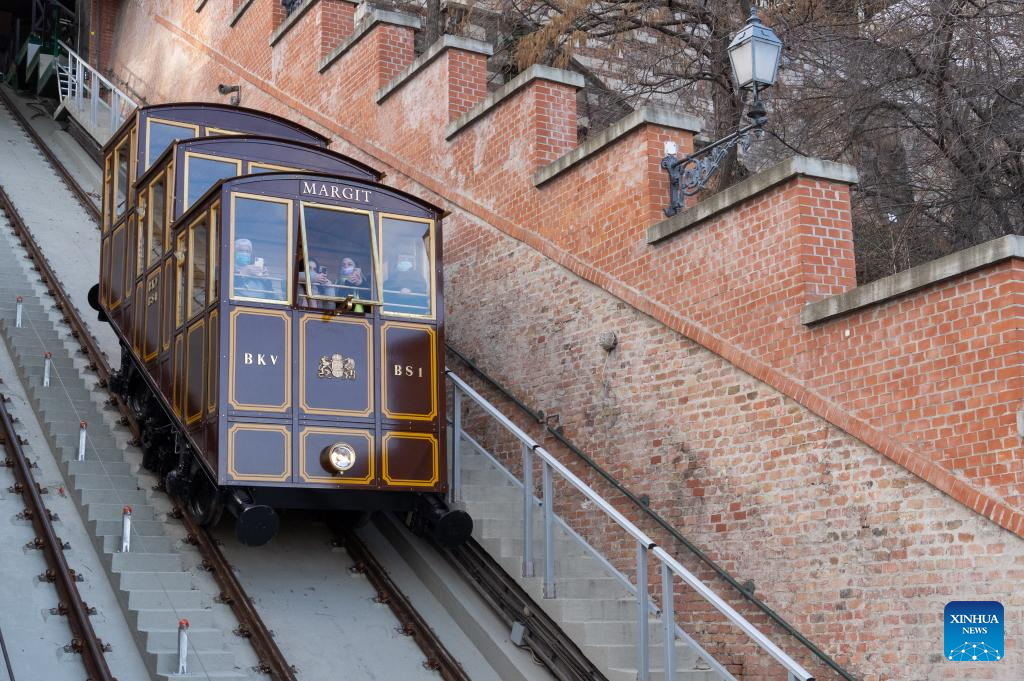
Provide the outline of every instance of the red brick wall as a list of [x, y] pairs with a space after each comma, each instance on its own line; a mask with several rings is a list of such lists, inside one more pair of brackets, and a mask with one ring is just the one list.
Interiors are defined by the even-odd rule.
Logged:
[[[379, 24], [321, 75], [316, 69], [325, 38], [312, 9], [272, 49], [266, 40], [277, 23], [267, 0], [257, 0], [232, 29], [229, 3], [211, 3], [198, 15], [187, 2], [164, 8], [134, 0], [125, 3], [115, 67], [141, 76], [150, 101], [217, 98], [212, 82], [243, 82], [244, 104], [291, 118], [331, 134], [338, 149], [388, 172], [388, 182], [453, 209], [446, 236], [448, 329], [455, 346], [472, 354], [527, 401], [559, 415], [569, 434], [743, 578], [755, 578], [760, 593], [808, 635], [868, 679], [929, 679], [970, 672], [972, 678], [1004, 678], [1013, 664], [968, 668], [943, 664], [938, 649], [944, 600], [994, 597], [1019, 608], [1024, 518], [1020, 511], [1024, 479], [1014, 414], [1022, 405], [1024, 263], [1009, 261], [808, 329], [799, 320], [804, 304], [854, 286], [848, 187], [838, 182], [796, 176], [653, 247], [645, 242], [645, 228], [659, 220], [668, 185], [658, 164], [666, 138], [692, 149], [690, 133], [647, 124], [537, 189], [532, 173], [573, 146], [576, 114], [570, 86], [537, 79], [447, 141], [445, 126], [483, 93], [475, 85], [463, 99], [462, 83], [483, 79], [480, 57], [451, 49], [377, 106], [374, 93], [413, 59], [411, 29]], [[596, 333], [615, 330], [623, 341], [610, 356], [596, 348]], [[1020, 649], [1021, 631], [1015, 623], [1007, 631]], [[746, 678], [761, 677], [742, 655]]]
[[115, 43], [114, 37], [117, 25], [118, 13], [121, 3], [117, 0], [91, 0], [90, 17], [90, 24], [89, 59], [91, 64], [103, 73], [107, 72], [112, 62], [112, 54]]

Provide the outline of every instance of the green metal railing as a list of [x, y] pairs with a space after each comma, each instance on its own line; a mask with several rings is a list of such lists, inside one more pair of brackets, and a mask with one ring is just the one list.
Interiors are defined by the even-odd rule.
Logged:
[[561, 426], [551, 427], [542, 411], [532, 409], [450, 344], [446, 342], [446, 349], [476, 375], [514, 404], [538, 424], [542, 424], [547, 432], [627, 499], [638, 509], [712, 570], [739, 593], [743, 598], [761, 611], [826, 665], [847, 681], [858, 681], [854, 675], [842, 667], [826, 653], [810, 641], [768, 605], [754, 595], [753, 590], [746, 587], [689, 540], [676, 528], [658, 513], [649, 507], [646, 497], [637, 496], [565, 436]]

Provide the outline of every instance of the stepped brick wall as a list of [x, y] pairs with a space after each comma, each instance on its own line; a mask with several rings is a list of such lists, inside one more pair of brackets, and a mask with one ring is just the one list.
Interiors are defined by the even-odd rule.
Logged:
[[[674, 139], [687, 152], [700, 123], [682, 115], [640, 111], [576, 149], [576, 75], [536, 66], [490, 95], [484, 87], [487, 45], [448, 36], [421, 56], [413, 52], [416, 18], [382, 11], [361, 11], [345, 0], [307, 0], [300, 14], [285, 18], [276, 0], [153, 3], [121, 0], [108, 68], [149, 101], [220, 100], [217, 83], [241, 84], [242, 104], [292, 118], [331, 135], [335, 148], [387, 172], [388, 182], [450, 208], [445, 237], [448, 338], [529, 403], [559, 417], [568, 434], [742, 579], [753, 579], [760, 595], [814, 641], [865, 679], [1014, 678], [1024, 634], [1018, 620], [1007, 623], [1008, 664], [946, 664], [941, 656], [942, 605], [953, 599], [995, 599], [1019, 613], [1024, 596], [1014, 585], [1024, 576], [1024, 457], [1017, 422], [1024, 398], [1024, 265], [1020, 249], [902, 289], [834, 316], [818, 315], [822, 305], [854, 300], [866, 291], [855, 287], [849, 200], [851, 169], [800, 159], [752, 178], [666, 222], [661, 215], [668, 184], [659, 165], [664, 140]], [[733, 661], [746, 678], [770, 678], [743, 654]], [[598, 347], [597, 335], [615, 331], [620, 344], [609, 353]]]

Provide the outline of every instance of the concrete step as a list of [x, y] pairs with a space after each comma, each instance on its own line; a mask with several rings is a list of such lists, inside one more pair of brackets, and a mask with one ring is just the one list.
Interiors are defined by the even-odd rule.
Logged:
[[138, 490], [138, 481], [135, 476], [129, 475], [87, 474], [71, 475], [72, 485], [79, 490], [121, 490], [134, 491]]
[[144, 590], [158, 589], [163, 590], [186, 591], [192, 589], [192, 577], [187, 573], [179, 570], [162, 572], [158, 571], [123, 571], [115, 576], [115, 585], [122, 591], [135, 590], [139, 589]]
[[214, 622], [214, 614], [212, 609], [197, 608], [193, 609], [186, 608], [162, 609], [153, 608], [149, 609], [133, 609], [129, 608], [129, 615], [138, 629], [144, 631], [164, 629], [171, 627], [176, 628], [178, 623], [181, 619], [187, 619], [191, 625], [200, 628], [213, 628]]
[[[189, 650], [208, 651], [224, 651], [224, 640], [219, 630], [193, 626], [190, 622], [189, 635]], [[172, 653], [177, 654], [178, 646], [178, 629], [175, 627], [163, 629], [151, 629], [146, 632], [146, 651], [152, 653]]]
[[[674, 675], [675, 681], [721, 681], [721, 676], [716, 672], [708, 670], [681, 669], [677, 668]], [[611, 668], [604, 671], [608, 681], [637, 681], [638, 675], [635, 667], [627, 669]], [[663, 681], [666, 677], [662, 667], [650, 668], [649, 681]]]
[[203, 592], [191, 589], [179, 590], [165, 588], [161, 589], [145, 589], [137, 588], [131, 590], [128, 596], [128, 604], [130, 609], [137, 610], [151, 609], [192, 610], [208, 609], [211, 605]]
[[[132, 554], [172, 554], [177, 543], [175, 539], [165, 536], [142, 536], [133, 532], [130, 542], [130, 549]], [[101, 536], [102, 549], [105, 553], [112, 554], [119, 552], [122, 545], [122, 539], [120, 534], [114, 536]]]
[[[87, 504], [88, 520], [92, 522], [116, 521], [118, 532], [120, 531], [120, 524], [123, 513], [124, 503], [105, 503], [96, 502]], [[132, 508], [134, 522], [142, 521], [146, 522], [154, 520], [154, 511], [152, 507], [143, 502], [134, 504]]]
[[[226, 672], [239, 673], [243, 670], [235, 668], [235, 655], [231, 652], [223, 650], [197, 650], [189, 648], [188, 659], [189, 677], [207, 677], [213, 672]], [[151, 671], [156, 674], [175, 676], [179, 665], [177, 650], [172, 651], [158, 652], [148, 656], [150, 660], [156, 660]]]
[[[66, 470], [71, 475], [104, 475], [131, 476], [133, 472], [131, 465], [122, 461], [114, 461], [92, 460], [77, 461], [77, 459], [67, 463]], [[87, 455], [90, 453], [87, 449]]]
[[[131, 528], [133, 537], [137, 536], [152, 537], [165, 536], [165, 526], [162, 521], [144, 520], [136, 516], [133, 508]], [[119, 518], [115, 520], [104, 520], [91, 523], [94, 534], [98, 536], [115, 536], [120, 538], [122, 533], [122, 522]]]
[[165, 572], [181, 571], [182, 567], [182, 560], [180, 555], [176, 553], [114, 553], [106, 555], [106, 559], [114, 572], [138, 572], [142, 571]]

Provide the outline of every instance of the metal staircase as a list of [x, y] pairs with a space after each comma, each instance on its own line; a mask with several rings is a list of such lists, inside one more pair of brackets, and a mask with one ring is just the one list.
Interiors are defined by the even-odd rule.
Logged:
[[[554, 619], [610, 681], [735, 681], [735, 677], [679, 626], [674, 613], [678, 586], [688, 587], [786, 670], [789, 681], [813, 681], [813, 676], [604, 499], [452, 371], [446, 371], [453, 395], [449, 436], [452, 468], [450, 502], [467, 510], [475, 518], [474, 537]], [[630, 578], [580, 536], [555, 510], [555, 506], [595, 516], [617, 533], [606, 538], [632, 545], [637, 560]], [[471, 409], [474, 426], [498, 437], [503, 444], [514, 441], [522, 453], [519, 474], [513, 473], [466, 431], [462, 423]], [[661, 584], [649, 584], [650, 568], [658, 569]]]
[[58, 42], [60, 51], [56, 58], [56, 65], [60, 103], [54, 115], [55, 119], [66, 110], [95, 140], [102, 147], [127, 117], [138, 106], [135, 102], [100, 74], [81, 57], [63, 42]]

